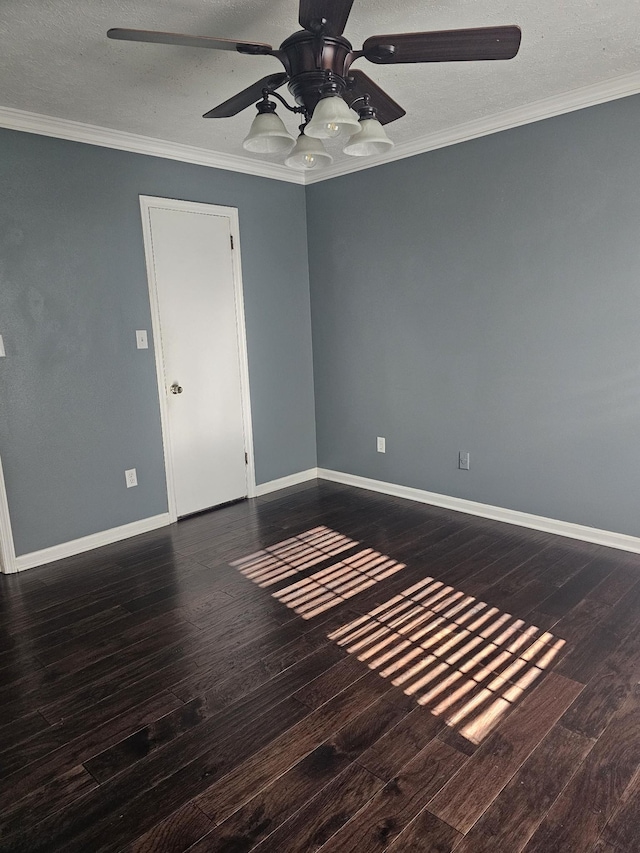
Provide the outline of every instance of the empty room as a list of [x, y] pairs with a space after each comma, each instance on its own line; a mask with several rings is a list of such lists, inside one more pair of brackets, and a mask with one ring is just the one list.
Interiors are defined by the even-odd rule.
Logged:
[[0, 15], [0, 853], [593, 853], [637, 853], [640, 848], [640, 488], [640, 16], [635, 4], [417, 2], [393, 8], [379, 0], [123, 0], [113, 5], [70, 0], [5, 0]]

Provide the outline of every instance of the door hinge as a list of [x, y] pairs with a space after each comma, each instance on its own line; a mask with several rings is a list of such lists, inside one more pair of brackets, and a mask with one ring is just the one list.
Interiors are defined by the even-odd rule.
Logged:
[[248, 454], [246, 451], [244, 455], [245, 460], [245, 464], [248, 464]]
[[233, 235], [230, 235], [230, 240], [231, 250], [234, 250], [234, 242]]

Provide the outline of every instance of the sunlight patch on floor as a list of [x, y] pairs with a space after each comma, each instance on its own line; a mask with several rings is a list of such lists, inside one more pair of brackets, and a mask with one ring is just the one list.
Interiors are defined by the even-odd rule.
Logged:
[[403, 569], [405, 566], [371, 549], [365, 549], [304, 579], [300, 580], [281, 590], [273, 593], [274, 597], [306, 619], [312, 618], [339, 604]]
[[[273, 597], [287, 606], [305, 619], [310, 619], [343, 602], [399, 571], [406, 566], [367, 547], [273, 593]], [[325, 526], [319, 526], [235, 561], [230, 564], [238, 569], [243, 575], [261, 587], [266, 588], [279, 583], [287, 578], [304, 573], [315, 565], [357, 547], [359, 543]]]
[[566, 642], [490, 605], [430, 577], [415, 584], [369, 612], [329, 634], [329, 638], [344, 648], [436, 715], [441, 716], [466, 739], [477, 744], [494, 728], [514, 702], [530, 689], [554, 660]]
[[360, 544], [324, 526], [319, 526], [235, 561], [230, 564], [238, 569], [242, 574], [262, 587], [271, 586], [288, 577], [298, 574], [323, 561]]

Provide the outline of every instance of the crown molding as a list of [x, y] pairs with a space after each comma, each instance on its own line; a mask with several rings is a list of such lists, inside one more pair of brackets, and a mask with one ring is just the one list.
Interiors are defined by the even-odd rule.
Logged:
[[183, 144], [6, 107], [0, 106], [0, 127], [142, 154], [303, 185], [316, 183], [410, 157], [484, 136], [640, 93], [640, 72], [635, 72], [602, 82], [572, 90], [476, 120], [463, 123], [409, 142], [397, 144], [387, 155], [375, 158], [351, 158], [314, 174], [295, 172], [283, 165], [226, 154]]
[[316, 183], [431, 151], [520, 126], [640, 93], [640, 71], [629, 74], [546, 98], [425, 136], [410, 142], [397, 144], [388, 154], [380, 157], [339, 163], [324, 169], [316, 175], [306, 174], [305, 184]]
[[192, 146], [60, 118], [0, 106], [0, 127], [135, 153], [159, 157], [214, 168], [304, 185], [304, 175], [293, 171], [283, 165], [213, 151]]

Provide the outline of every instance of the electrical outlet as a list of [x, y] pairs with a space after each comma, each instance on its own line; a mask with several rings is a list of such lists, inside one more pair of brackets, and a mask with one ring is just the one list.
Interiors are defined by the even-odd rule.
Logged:
[[470, 456], [469, 452], [459, 451], [459, 470], [470, 470]]
[[147, 330], [136, 330], [136, 344], [138, 349], [148, 349], [148, 345]]
[[385, 453], [386, 451], [386, 439], [383, 437], [377, 437], [377, 452], [381, 453]]
[[137, 473], [135, 468], [131, 469], [125, 470], [125, 477], [127, 489], [138, 485], [137, 477]]

